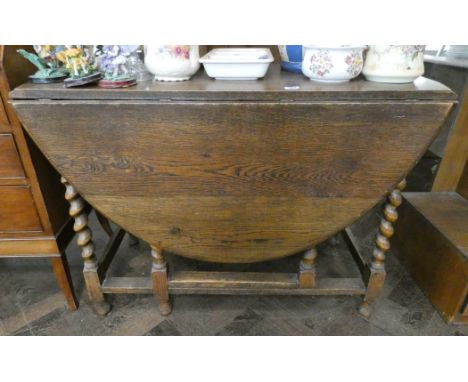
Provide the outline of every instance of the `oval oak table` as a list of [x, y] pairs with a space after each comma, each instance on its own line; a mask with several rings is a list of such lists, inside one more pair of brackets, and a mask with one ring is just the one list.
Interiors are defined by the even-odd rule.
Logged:
[[[115, 90], [87, 87], [65, 89], [62, 84], [24, 84], [11, 93], [12, 102], [24, 126], [38, 146], [62, 175], [85, 264], [84, 273], [90, 299], [102, 314], [110, 310], [103, 296], [107, 293], [155, 293], [159, 298], [162, 314], [170, 313], [169, 293], [204, 293], [241, 294], [259, 293], [298, 294], [344, 294], [365, 296], [360, 312], [367, 316], [385, 278], [384, 259], [392, 234], [405, 177], [432, 141], [453, 105], [455, 96], [447, 87], [422, 77], [410, 84], [378, 84], [359, 79], [344, 84], [318, 84], [300, 75], [280, 71], [279, 65], [272, 65], [266, 77], [257, 81], [218, 81], [209, 79], [202, 70], [190, 81], [177, 83], [141, 83], [134, 87]], [[315, 280], [316, 245], [348, 226], [387, 195], [387, 200], [371, 260], [368, 264], [356, 250], [353, 254], [363, 278]], [[123, 235], [121, 230], [99, 263], [96, 258], [83, 198], [121, 228], [151, 244], [153, 258], [152, 279], [106, 277], [106, 271]], [[298, 274], [274, 273], [168, 272], [163, 251], [203, 261], [227, 263], [245, 263], [275, 259], [305, 251]]]

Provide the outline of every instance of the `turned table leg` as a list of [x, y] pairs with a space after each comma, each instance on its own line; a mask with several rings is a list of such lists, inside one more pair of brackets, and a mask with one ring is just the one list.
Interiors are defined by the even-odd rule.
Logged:
[[98, 273], [98, 264], [95, 252], [95, 246], [92, 240], [92, 232], [88, 225], [88, 215], [85, 211], [85, 203], [76, 190], [66, 179], [62, 177], [61, 182], [66, 186], [65, 198], [70, 204], [69, 214], [75, 219], [74, 230], [78, 236], [77, 241], [82, 250], [81, 255], [84, 261], [84, 267], [83, 271], [85, 282], [89, 297], [93, 307], [98, 314], [103, 315], [107, 314], [110, 310], [110, 306], [105, 300], [104, 294], [102, 293], [100, 281]]
[[159, 300], [160, 311], [162, 315], [168, 315], [172, 312], [172, 307], [169, 298], [168, 282], [167, 265], [166, 261], [161, 249], [155, 248], [153, 247], [151, 252], [153, 261], [151, 274], [152, 280], [153, 291], [156, 296], [158, 296]]
[[365, 317], [369, 317], [371, 313], [371, 305], [376, 299], [380, 293], [384, 283], [386, 275], [385, 266], [385, 254], [390, 248], [389, 238], [394, 234], [393, 222], [394, 224], [398, 218], [397, 207], [399, 207], [402, 201], [401, 191], [406, 187], [406, 180], [402, 180], [388, 196], [384, 209], [377, 236], [370, 266], [370, 275], [364, 300], [359, 308], [359, 312]]
[[314, 247], [305, 252], [302, 259], [300, 263], [299, 278], [299, 286], [302, 288], [312, 288], [315, 286], [316, 278], [315, 262], [317, 255], [317, 249]]

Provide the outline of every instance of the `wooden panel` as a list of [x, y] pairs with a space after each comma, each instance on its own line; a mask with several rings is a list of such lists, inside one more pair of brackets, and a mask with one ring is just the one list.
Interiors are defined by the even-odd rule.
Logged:
[[[405, 193], [403, 203], [400, 209], [400, 218], [395, 227], [394, 243], [401, 261], [405, 264], [414, 279], [444, 318], [450, 322], [457, 320], [465, 298], [468, 282], [468, 258], [465, 253], [461, 252], [460, 247], [450, 241], [450, 237], [459, 237], [459, 229], [464, 228], [455, 223], [455, 233], [451, 233], [448, 226], [453, 215], [454, 221], [460, 221], [461, 216], [457, 214], [455, 206], [460, 205], [460, 196], [454, 193], [449, 193], [436, 196], [436, 200], [431, 193], [420, 194]], [[464, 217], [465, 223], [468, 219], [466, 213]], [[442, 212], [447, 205], [447, 213]], [[464, 227], [466, 235], [467, 223]]]
[[405, 197], [410, 201], [412, 206], [418, 210], [422, 214], [451, 242], [463, 253], [467, 256], [468, 262], [468, 201], [456, 193], [405, 193]]
[[452, 106], [452, 102], [288, 103], [248, 102], [238, 103], [170, 102], [13, 101], [23, 122], [35, 141], [58, 169], [90, 203], [126, 230], [152, 244], [182, 255], [208, 261], [231, 262], [261, 261], [290, 255], [311, 247], [349, 224], [371, 207], [405, 175], [424, 152]]
[[[464, 88], [468, 85], [468, 68], [457, 67], [452, 65], [445, 65], [434, 61], [439, 60], [446, 60], [447, 58], [432, 56], [428, 59], [435, 62], [429, 62], [425, 59], [425, 67], [424, 76], [442, 83], [448, 87], [459, 96], [459, 101], [462, 101], [464, 92]], [[440, 158], [443, 158], [448, 139], [449, 134], [454, 125], [457, 114], [463, 103], [458, 103], [442, 127], [440, 132], [430, 147], [429, 150]]]
[[15, 143], [13, 136], [10, 134], [0, 134], [0, 184], [3, 178], [15, 178], [24, 179], [25, 177], [24, 172]]
[[463, 99], [455, 123], [449, 136], [449, 140], [446, 147], [443, 158], [438, 170], [432, 189], [435, 192], [449, 192], [456, 191], [464, 169], [468, 159], [468, 84], [465, 88]]
[[59, 248], [55, 239], [55, 237], [44, 237], [44, 232], [38, 232], [36, 236], [31, 232], [26, 233], [28, 234], [17, 234], [9, 233], [8, 238], [4, 238], [0, 232], [0, 257], [60, 257], [60, 253], [64, 247]]
[[0, 233], [11, 232], [42, 231], [42, 227], [32, 197], [31, 193], [29, 188], [20, 186], [16, 187], [10, 186], [0, 186]]

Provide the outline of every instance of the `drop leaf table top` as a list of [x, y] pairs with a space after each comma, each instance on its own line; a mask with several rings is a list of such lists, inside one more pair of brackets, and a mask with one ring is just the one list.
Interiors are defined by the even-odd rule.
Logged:
[[397, 185], [425, 151], [452, 107], [455, 97], [448, 87], [422, 77], [410, 84], [379, 84], [359, 79], [343, 84], [318, 84], [296, 74], [280, 72], [279, 65], [272, 65], [266, 77], [258, 81], [218, 81], [210, 79], [201, 70], [191, 81], [176, 83], [141, 83], [134, 87], [116, 90], [102, 89], [95, 86], [67, 89], [61, 84], [23, 84], [11, 93], [12, 102], [28, 132], [51, 162], [88, 202], [125, 230], [159, 248], [184, 256], [207, 261], [234, 263], [259, 261], [283, 257], [308, 249], [344, 228], [372, 207]]

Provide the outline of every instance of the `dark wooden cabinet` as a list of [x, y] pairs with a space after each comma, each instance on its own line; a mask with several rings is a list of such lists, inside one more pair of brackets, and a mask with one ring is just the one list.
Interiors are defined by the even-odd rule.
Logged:
[[[69, 308], [74, 310], [77, 306], [70, 278], [64, 250], [73, 235], [73, 226], [68, 214], [68, 208], [62, 196], [64, 189], [57, 173], [24, 132], [18, 119], [8, 100], [8, 94], [10, 90], [27, 79], [27, 75], [34, 71], [34, 67], [16, 53], [19, 46], [0, 46], [0, 205], [0, 257], [44, 257], [51, 258], [55, 274], [67, 300]], [[22, 47], [30, 50], [32, 47]]]
[[468, 324], [468, 63], [463, 67], [448, 64], [448, 58], [434, 58], [432, 63], [428, 66], [430, 76], [453, 88], [458, 95], [459, 102], [455, 111], [448, 119], [442, 131], [439, 148], [443, 156], [431, 192], [419, 193], [405, 193], [401, 211], [401, 218], [395, 229], [395, 240], [400, 258], [423, 291], [443, 317], [450, 323], [461, 324]]

